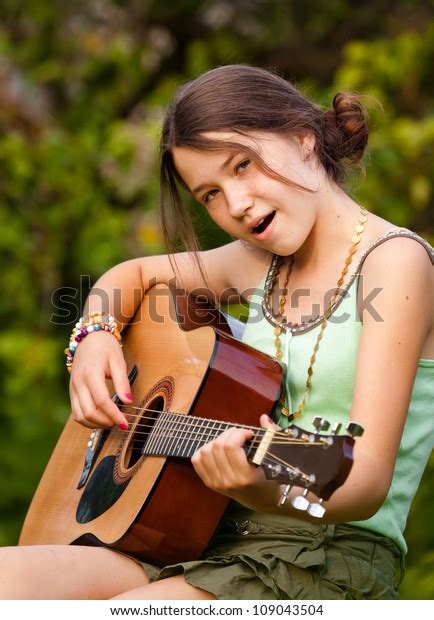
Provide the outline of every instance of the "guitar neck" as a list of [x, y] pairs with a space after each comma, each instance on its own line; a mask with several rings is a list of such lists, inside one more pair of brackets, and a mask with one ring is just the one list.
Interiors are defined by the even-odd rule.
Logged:
[[[211, 441], [228, 429], [238, 425], [236, 424], [166, 412], [161, 412], [155, 422], [142, 451], [143, 455], [191, 458], [198, 449]], [[256, 449], [265, 432], [264, 428], [245, 426], [241, 428], [247, 428], [255, 433], [253, 438], [243, 445], [248, 459], [253, 458]]]

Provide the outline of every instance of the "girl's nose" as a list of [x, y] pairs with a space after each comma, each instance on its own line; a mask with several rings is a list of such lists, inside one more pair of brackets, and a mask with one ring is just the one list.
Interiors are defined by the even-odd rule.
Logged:
[[239, 218], [243, 216], [249, 208], [253, 207], [253, 201], [252, 197], [245, 192], [231, 192], [231, 194], [227, 196], [227, 200], [228, 208], [230, 215], [235, 218]]

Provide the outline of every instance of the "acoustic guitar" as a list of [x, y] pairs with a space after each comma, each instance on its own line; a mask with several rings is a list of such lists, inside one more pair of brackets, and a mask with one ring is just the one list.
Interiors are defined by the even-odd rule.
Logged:
[[[191, 467], [190, 458], [198, 448], [233, 426], [252, 429], [255, 437], [244, 446], [248, 460], [263, 469], [271, 484], [285, 483], [282, 504], [293, 484], [305, 490], [294, 504], [319, 516], [325, 511], [321, 504], [345, 481], [352, 466], [353, 436], [362, 431], [356, 424], [349, 425], [349, 435], [321, 434], [327, 423], [316, 418], [316, 432], [310, 432], [293, 425], [283, 432], [259, 427], [260, 414], [271, 414], [279, 399], [283, 384], [284, 368], [281, 363], [235, 338], [228, 318], [202, 300], [161, 284], [150, 289], [123, 335], [124, 351], [134, 398], [133, 405], [123, 405], [115, 393], [112, 400], [121, 408], [129, 422], [129, 429], [123, 432], [117, 427], [90, 431], [70, 417], [58, 441], [31, 503], [20, 537], [20, 544], [75, 544], [110, 547], [159, 566], [198, 558], [212, 537], [230, 500], [206, 487]], [[313, 504], [306, 498], [309, 491], [322, 499]]]

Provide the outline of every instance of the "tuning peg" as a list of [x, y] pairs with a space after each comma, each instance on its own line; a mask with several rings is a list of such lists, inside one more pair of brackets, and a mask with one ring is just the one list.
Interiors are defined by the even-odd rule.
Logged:
[[342, 427], [342, 424], [337, 422], [333, 425], [332, 430], [332, 432], [331, 430], [332, 435], [338, 435]]
[[306, 497], [309, 489], [305, 489], [302, 495], [294, 497], [291, 501], [292, 506], [297, 509], [303, 511], [307, 510], [310, 504]]
[[293, 485], [286, 485], [282, 494], [278, 502], [278, 507], [280, 507], [284, 505], [287, 499], [291, 489]]
[[347, 425], [346, 429], [347, 433], [352, 437], [358, 437], [362, 436], [364, 432], [364, 428], [360, 425], [356, 423], [352, 422], [351, 422]]
[[274, 465], [269, 464], [268, 467], [269, 470], [272, 478], [276, 478], [280, 474], [282, 470], [282, 466], [279, 464], [272, 464]]
[[307, 509], [307, 513], [311, 516], [317, 518], [322, 518], [326, 511], [323, 505], [322, 504], [323, 500], [324, 499], [320, 498], [318, 503], [310, 503]]
[[312, 423], [315, 428], [316, 428], [318, 434], [322, 431], [327, 431], [330, 426], [330, 424], [326, 419], [319, 416], [317, 416], [313, 419]]

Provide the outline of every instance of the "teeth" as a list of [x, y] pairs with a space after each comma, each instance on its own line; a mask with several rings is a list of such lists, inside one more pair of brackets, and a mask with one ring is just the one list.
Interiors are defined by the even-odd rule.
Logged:
[[263, 223], [267, 216], [265, 216], [254, 226], [253, 231], [254, 231]]

